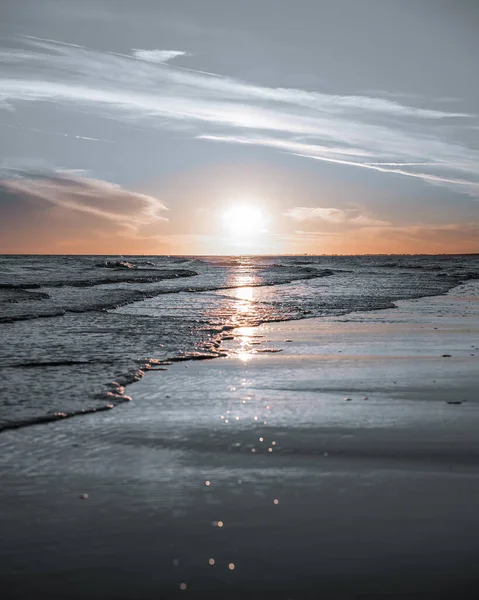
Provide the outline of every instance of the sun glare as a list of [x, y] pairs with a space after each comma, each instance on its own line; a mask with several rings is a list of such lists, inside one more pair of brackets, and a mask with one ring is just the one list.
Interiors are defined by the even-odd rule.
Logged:
[[234, 235], [240, 237], [247, 237], [261, 231], [264, 225], [264, 219], [260, 209], [251, 205], [238, 205], [226, 212], [224, 216], [224, 221], [229, 232]]

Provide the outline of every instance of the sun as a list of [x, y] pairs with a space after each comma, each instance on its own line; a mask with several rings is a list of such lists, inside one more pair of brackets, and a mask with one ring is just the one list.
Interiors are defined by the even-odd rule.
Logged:
[[244, 204], [235, 206], [228, 210], [224, 215], [224, 222], [226, 227], [230, 233], [236, 236], [244, 238], [258, 233], [263, 229], [264, 223], [264, 218], [261, 210], [257, 207], [253, 205], [248, 205]]

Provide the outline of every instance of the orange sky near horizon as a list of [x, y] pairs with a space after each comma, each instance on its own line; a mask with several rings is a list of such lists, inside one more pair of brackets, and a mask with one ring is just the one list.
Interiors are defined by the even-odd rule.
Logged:
[[446, 230], [407, 228], [400, 229], [391, 227], [377, 231], [364, 231], [327, 233], [310, 236], [299, 234], [280, 236], [273, 236], [272, 243], [269, 238], [259, 245], [238, 244], [236, 247], [225, 237], [185, 235], [171, 236], [160, 236], [156, 239], [133, 239], [119, 235], [113, 236], [105, 236], [99, 231], [94, 235], [88, 237], [71, 235], [59, 236], [54, 232], [45, 232], [40, 236], [31, 235], [23, 239], [18, 236], [2, 236], [0, 244], [0, 254], [89, 254], [122, 255], [241, 255], [249, 254], [266, 255], [310, 254], [327, 255], [333, 254], [348, 255], [375, 254], [463, 254], [479, 252], [479, 228], [466, 231], [461, 227]]
[[[156, 182], [150, 182], [139, 191], [69, 172], [21, 179], [0, 179], [0, 198], [3, 202], [3, 212], [0, 224], [0, 253], [83, 254], [131, 255], [138, 254], [214, 255], [257, 254], [447, 254], [479, 252], [479, 220], [454, 222], [455, 207], [444, 204], [432, 214], [429, 207], [417, 208], [415, 198], [401, 197], [388, 188], [387, 203], [371, 185], [327, 181], [320, 176], [276, 169], [265, 163], [202, 167]], [[478, 203], [472, 203], [468, 210], [477, 211]]]

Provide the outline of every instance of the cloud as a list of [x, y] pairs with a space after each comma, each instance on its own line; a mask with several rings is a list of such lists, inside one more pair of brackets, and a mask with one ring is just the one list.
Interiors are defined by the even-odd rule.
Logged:
[[41, 129], [14, 125], [10, 124], [0, 123], [0, 127], [37, 133], [45, 135], [52, 136], [71, 138], [88, 141], [92, 141], [106, 143], [111, 144], [115, 143], [115, 142], [101, 138], [70, 134], [66, 133], [50, 131], [45, 130]]
[[[348, 166], [352, 166], [384, 173], [389, 173], [422, 180], [432, 185], [442, 185], [474, 197], [479, 197], [479, 171], [478, 166], [468, 163], [440, 161], [432, 162], [421, 162], [405, 163], [369, 162], [358, 160], [360, 156], [368, 157], [373, 153], [357, 148], [339, 148], [322, 146], [259, 136], [250, 137], [244, 136], [225, 136], [201, 135], [197, 138], [214, 141], [270, 147], [283, 150], [300, 157], [313, 159]], [[404, 166], [416, 167], [421, 166], [428, 166], [433, 169], [448, 170], [454, 170], [474, 175], [472, 179], [460, 178], [453, 178], [432, 173], [409, 171], [397, 168]]]
[[294, 207], [287, 210], [283, 215], [298, 222], [311, 221], [309, 220], [321, 221], [328, 224], [345, 226], [362, 228], [367, 227], [386, 227], [390, 226], [390, 222], [377, 219], [371, 216], [359, 213], [359, 210], [354, 209], [321, 208], [317, 207]]
[[155, 63], [165, 63], [177, 57], [182, 56], [187, 56], [188, 54], [182, 51], [168, 50], [152, 50], [132, 49], [132, 55], [139, 59]]
[[5, 101], [5, 100], [0, 98], [0, 110], [5, 110], [11, 112], [15, 111], [14, 110], [13, 106]]
[[[302, 154], [298, 154], [298, 156], [339, 164], [351, 166], [356, 166], [384, 173], [391, 173], [413, 178], [420, 179], [432, 185], [444, 185], [453, 189], [470, 195], [474, 197], [479, 197], [479, 181], [447, 177], [424, 172], [410, 172], [403, 169], [393, 168], [387, 168], [367, 163], [360, 163], [338, 159]], [[458, 165], [456, 168], [460, 168]]]
[[284, 140], [272, 137], [258, 136], [235, 136], [213, 135], [202, 134], [197, 136], [198, 139], [230, 143], [261, 146], [265, 146], [289, 152], [293, 154], [308, 153], [312, 156], [333, 155], [355, 157], [370, 157], [375, 154], [365, 149], [349, 146], [339, 147], [308, 143], [305, 143], [297, 140]]
[[133, 55], [98, 52], [87, 48], [34, 38], [21, 38], [15, 45], [28, 46], [27, 50], [17, 47], [0, 50], [0, 60], [5, 74], [0, 81], [0, 106], [14, 106], [20, 102], [54, 102], [121, 120], [145, 121], [151, 127], [189, 128], [193, 136], [204, 140], [261, 146], [303, 157], [404, 177], [414, 178], [429, 184], [446, 186], [456, 191], [479, 197], [479, 149], [460, 141], [461, 122], [472, 128], [477, 125], [477, 117], [466, 113], [422, 108], [387, 98], [359, 95], [341, 96], [306, 90], [267, 87], [171, 65], [167, 62], [183, 51], [149, 50], [133, 50]]
[[166, 206], [155, 197], [126, 190], [118, 185], [105, 181], [80, 177], [77, 174], [65, 171], [58, 171], [54, 173], [27, 173], [20, 171], [14, 171], [14, 177], [0, 179], [0, 211], [0, 217], [6, 218], [6, 211], [12, 209], [12, 202], [15, 202], [15, 211], [21, 214], [22, 204], [33, 205], [40, 209], [59, 209], [55, 212], [68, 220], [75, 219], [75, 214], [81, 213], [95, 219], [96, 227], [106, 222], [118, 229], [126, 230], [130, 236], [140, 236], [142, 228], [161, 221], [168, 221], [165, 216]]

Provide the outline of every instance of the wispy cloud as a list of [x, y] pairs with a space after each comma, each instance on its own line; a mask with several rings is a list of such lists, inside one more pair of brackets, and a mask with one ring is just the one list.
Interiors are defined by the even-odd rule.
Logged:
[[400, 176], [414, 178], [430, 184], [447, 186], [457, 191], [479, 197], [479, 151], [465, 142], [458, 142], [459, 122], [477, 126], [477, 116], [458, 112], [422, 108], [383, 97], [341, 96], [303, 90], [265, 87], [172, 65], [166, 62], [184, 52], [161, 50], [133, 50], [132, 56], [98, 52], [85, 48], [37, 38], [22, 38], [13, 48], [0, 50], [0, 107], [23, 102], [52, 102], [72, 105], [76, 108], [119, 119], [145, 121], [152, 127], [189, 127], [196, 138], [218, 142], [257, 145], [308, 158]]
[[[366, 162], [357, 158], [371, 156], [372, 152], [358, 148], [343, 148], [329, 147], [261, 136], [234, 136], [206, 135], [198, 135], [199, 139], [239, 144], [257, 145], [279, 149], [297, 156], [348, 166], [358, 167], [384, 173], [390, 173], [407, 177], [416, 178], [433, 185], [444, 185], [474, 197], [479, 197], [479, 167], [473, 164], [450, 161], [401, 163]], [[406, 170], [397, 168], [404, 166], [416, 167], [421, 166], [427, 166], [444, 172], [457, 171], [469, 174], [469, 178], [450, 177], [421, 171]]]
[[15, 169], [13, 177], [0, 179], [0, 194], [15, 198], [20, 203], [24, 198], [38, 203], [54, 206], [69, 212], [80, 212], [113, 222], [117, 225], [136, 233], [143, 226], [147, 226], [155, 222], [168, 220], [165, 216], [166, 206], [155, 197], [127, 190], [115, 184], [100, 180], [81, 177], [74, 173], [66, 171], [58, 171], [54, 173], [27, 173]]
[[13, 125], [4, 123], [0, 123], [0, 127], [25, 131], [47, 135], [60, 137], [71, 138], [88, 141], [93, 141], [107, 143], [111, 144], [116, 143], [114, 141], [101, 138], [78, 135], [71, 134], [59, 132], [49, 131], [41, 129], [21, 126]]
[[132, 54], [137, 58], [147, 61], [155, 63], [165, 63], [173, 59], [178, 57], [187, 55], [187, 53], [182, 51], [168, 50], [151, 50], [133, 49]]
[[161, 234], [167, 231], [166, 207], [160, 200], [152, 196], [130, 191], [109, 182], [86, 177], [82, 172], [61, 170], [49, 172], [28, 171], [2, 167], [0, 174], [0, 252], [13, 253], [21, 252], [134, 254], [145, 253], [155, 253], [168, 250], [163, 241]]
[[[372, 170], [378, 171], [384, 173], [391, 173], [408, 177], [420, 179], [430, 184], [437, 185], [444, 185], [455, 190], [469, 195], [475, 197], [479, 197], [479, 181], [475, 180], [446, 177], [424, 172], [413, 172], [402, 169], [394, 168], [387, 168], [365, 163], [361, 163], [330, 158], [317, 156], [312, 156], [305, 154], [297, 154], [300, 156], [333, 163], [351, 166], [357, 166]], [[448, 165], [450, 169], [453, 165]], [[456, 167], [460, 170], [460, 165]]]
[[388, 221], [381, 220], [366, 214], [361, 214], [358, 210], [354, 209], [321, 208], [319, 207], [294, 207], [287, 210], [283, 215], [298, 222], [311, 221], [309, 220], [322, 221], [329, 224], [362, 228], [365, 227], [387, 227], [391, 225]]

